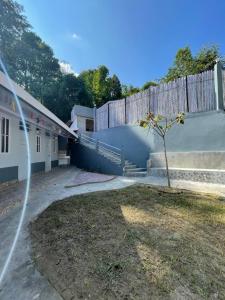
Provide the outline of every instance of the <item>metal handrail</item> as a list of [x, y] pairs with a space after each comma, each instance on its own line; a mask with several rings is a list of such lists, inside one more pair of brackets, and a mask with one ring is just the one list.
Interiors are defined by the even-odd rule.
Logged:
[[103, 150], [104, 151], [109, 155], [114, 156], [114, 158], [120, 160], [122, 166], [124, 163], [124, 157], [122, 149], [119, 148], [103, 142], [90, 137], [82, 133], [80, 135], [80, 141], [82, 144], [82, 141], [88, 143], [93, 145], [91, 146], [95, 146], [96, 150], [99, 151]]
[[117, 149], [115, 150], [121, 151], [121, 149], [117, 147], [111, 145], [103, 142], [101, 141], [98, 142], [109, 147], [110, 148]]

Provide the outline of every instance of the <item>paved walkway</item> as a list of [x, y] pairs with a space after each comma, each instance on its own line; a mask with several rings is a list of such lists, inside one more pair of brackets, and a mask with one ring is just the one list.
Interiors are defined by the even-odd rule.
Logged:
[[[32, 179], [29, 202], [27, 208], [23, 228], [18, 241], [16, 249], [0, 290], [0, 300], [30, 300], [34, 299], [43, 300], [59, 300], [61, 298], [40, 273], [35, 268], [30, 256], [31, 251], [28, 230], [28, 224], [34, 218], [54, 201], [63, 199], [68, 196], [101, 190], [107, 190], [121, 188], [129, 185], [133, 183], [124, 182], [117, 178], [107, 182], [83, 185], [66, 189], [64, 186], [71, 182], [71, 178], [77, 173], [80, 173], [80, 170], [76, 168], [71, 168], [67, 169], [57, 169], [49, 173], [35, 175]], [[0, 218], [0, 269], [1, 271], [4, 263], [10, 248], [18, 225], [24, 193], [24, 184], [20, 183], [12, 186], [0, 191], [0, 204], [1, 209]]]
[[[67, 169], [57, 169], [47, 174], [35, 175], [32, 179], [29, 202], [27, 208], [25, 220], [14, 254], [0, 291], [0, 300], [36, 300], [60, 300], [61, 298], [51, 285], [48, 282], [35, 268], [30, 256], [31, 251], [28, 230], [28, 224], [34, 218], [54, 201], [63, 199], [68, 196], [102, 190], [106, 190], [122, 188], [138, 182], [145, 183], [149, 183], [159, 185], [165, 185], [167, 180], [150, 177], [133, 179], [133, 178], [118, 177], [110, 181], [102, 183], [87, 184], [69, 188], [65, 188], [71, 181], [71, 177], [79, 173], [80, 175], [80, 170], [74, 167]], [[24, 184], [20, 183], [12, 186], [0, 191], [0, 271], [4, 263], [12, 243], [19, 220], [24, 193]], [[216, 192], [221, 195], [225, 195], [225, 186], [190, 183], [191, 182], [172, 181], [172, 186], [206, 192]]]

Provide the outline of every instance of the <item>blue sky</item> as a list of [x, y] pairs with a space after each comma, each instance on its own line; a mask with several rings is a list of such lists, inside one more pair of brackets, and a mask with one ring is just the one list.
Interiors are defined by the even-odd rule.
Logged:
[[122, 83], [131, 84], [135, 86], [141, 86], [147, 81], [157, 79], [163, 76], [173, 61], [176, 51], [181, 47], [190, 46], [194, 54], [204, 45], [216, 44], [220, 47], [221, 53], [225, 54], [225, 0], [219, 0], [141, 0], [40, 0], [36, 1], [26, 0], [17, 0], [24, 6], [25, 12], [36, 33], [53, 48], [56, 57], [71, 64], [74, 70], [79, 73], [83, 70], [103, 64], [109, 68], [111, 74], [117, 74]]

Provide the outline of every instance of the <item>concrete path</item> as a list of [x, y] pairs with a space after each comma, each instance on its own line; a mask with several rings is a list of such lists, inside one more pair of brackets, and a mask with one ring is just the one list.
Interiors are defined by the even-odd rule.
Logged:
[[[69, 188], [63, 187], [71, 181], [71, 177], [81, 170], [75, 168], [57, 169], [49, 173], [35, 175], [32, 179], [29, 201], [26, 212], [26, 216], [16, 249], [0, 290], [0, 300], [30, 300], [34, 299], [43, 300], [57, 300], [62, 299], [47, 281], [35, 268], [30, 256], [31, 251], [28, 230], [28, 224], [33, 219], [54, 201], [63, 199], [68, 196], [101, 190], [107, 190], [121, 188], [133, 184], [128, 182], [124, 182], [117, 178], [107, 182], [83, 185], [77, 187]], [[20, 216], [25, 187], [22, 182], [0, 191], [0, 204], [4, 204], [0, 214], [0, 271], [1, 271], [12, 244], [13, 240], [18, 224]]]
[[[102, 190], [108, 190], [122, 188], [139, 182], [143, 183], [159, 185], [166, 185], [166, 180], [152, 177], [138, 178], [117, 177], [111, 181], [100, 183], [88, 184], [70, 188], [64, 188], [71, 180], [71, 176], [74, 176], [81, 171], [75, 167], [67, 169], [57, 169], [49, 173], [36, 175], [32, 178], [32, 182], [29, 201], [23, 226], [16, 249], [0, 290], [0, 300], [36, 300], [58, 300], [62, 298], [59, 295], [43, 276], [36, 270], [30, 256], [31, 251], [28, 230], [28, 224], [33, 219], [54, 201], [63, 199], [69, 196]], [[12, 186], [0, 191], [0, 271], [1, 271], [10, 248], [17, 228], [20, 216], [24, 192], [24, 184], [20, 183]], [[172, 186], [206, 192], [216, 192], [221, 195], [225, 195], [225, 186], [221, 186], [177, 181], [172, 181]]]

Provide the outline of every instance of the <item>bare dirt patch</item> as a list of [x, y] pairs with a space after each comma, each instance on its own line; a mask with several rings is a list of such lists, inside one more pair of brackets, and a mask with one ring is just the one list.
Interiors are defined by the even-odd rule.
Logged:
[[159, 188], [143, 185], [139, 185], [120, 190], [98, 192], [75, 196], [53, 204], [32, 223], [30, 229], [31, 233], [34, 259], [39, 269], [60, 293], [64, 299], [225, 299], [225, 200], [216, 196], [171, 189]]

